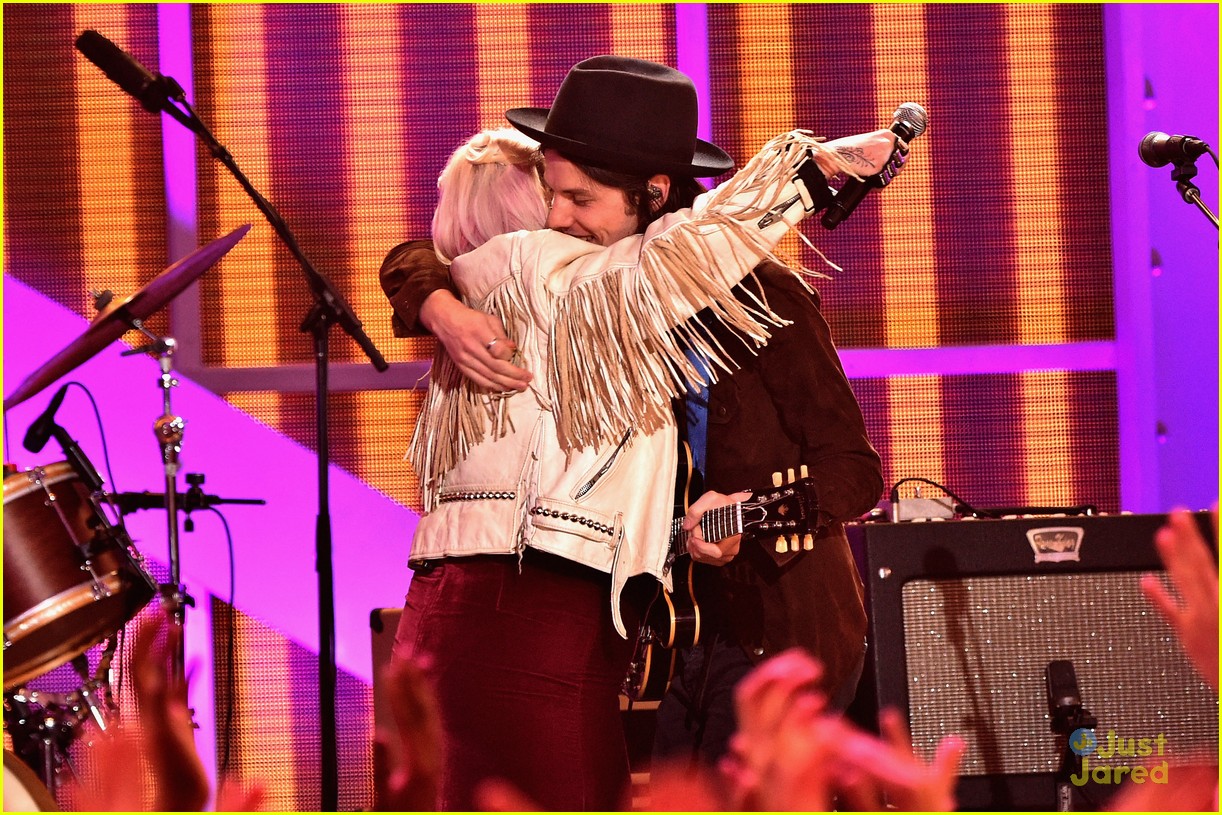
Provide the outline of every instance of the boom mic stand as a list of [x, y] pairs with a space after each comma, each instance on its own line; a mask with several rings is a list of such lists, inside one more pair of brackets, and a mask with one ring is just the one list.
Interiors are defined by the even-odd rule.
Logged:
[[226, 148], [218, 142], [184, 98], [180, 101], [186, 114], [169, 105], [165, 110], [198, 135], [215, 158], [235, 177], [302, 268], [316, 301], [301, 323], [300, 330], [312, 334], [315, 365], [316, 434], [318, 467], [318, 511], [315, 536], [319, 605], [319, 692], [322, 772], [321, 807], [322, 811], [336, 811], [338, 807], [338, 746], [336, 701], [337, 671], [335, 649], [335, 608], [331, 520], [329, 508], [329, 440], [328, 395], [329, 335], [331, 326], [337, 324], [355, 340], [380, 373], [390, 367], [363, 329], [361, 322], [350, 306], [304, 254], [288, 225], [268, 200], [255, 189]]
[[1198, 174], [1194, 158], [1186, 158], [1175, 163], [1171, 173], [1171, 177], [1185, 202], [1197, 206], [1218, 230], [1219, 226], [1219, 219], [1202, 200], [1199, 189], [1190, 181]]
[[77, 40], [76, 46], [126, 92], [136, 98], [150, 112], [165, 112], [197, 135], [213, 155], [234, 176], [302, 268], [315, 301], [299, 329], [312, 335], [316, 368], [316, 430], [318, 465], [318, 512], [315, 536], [319, 602], [319, 680], [322, 772], [321, 809], [328, 812], [338, 809], [338, 756], [337, 749], [334, 581], [332, 567], [332, 533], [329, 506], [328, 367], [330, 326], [337, 324], [354, 339], [380, 373], [390, 367], [369, 338], [351, 307], [304, 254], [286, 222], [267, 199], [256, 190], [225, 147], [219, 143], [188, 102], [180, 84], [171, 77], [150, 73], [98, 33], [86, 30]]

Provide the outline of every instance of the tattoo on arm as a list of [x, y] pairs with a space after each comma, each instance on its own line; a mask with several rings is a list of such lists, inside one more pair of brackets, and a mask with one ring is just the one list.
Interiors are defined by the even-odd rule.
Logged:
[[835, 148], [837, 153], [848, 163], [855, 166], [860, 166], [869, 169], [873, 169], [873, 165], [866, 159], [864, 149], [844, 146]]

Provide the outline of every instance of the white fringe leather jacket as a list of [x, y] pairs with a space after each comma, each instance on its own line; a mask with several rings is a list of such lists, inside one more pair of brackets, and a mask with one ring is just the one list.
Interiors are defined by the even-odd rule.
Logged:
[[670, 403], [690, 383], [705, 383], [684, 352], [691, 348], [727, 372], [725, 352], [684, 321], [707, 307], [750, 345], [767, 342], [770, 328], [785, 324], [762, 301], [750, 308], [736, 301], [731, 288], [772, 252], [780, 238], [815, 206], [797, 169], [814, 154], [825, 168], [850, 172], [837, 155], [801, 130], [772, 139], [734, 178], [698, 198], [693, 208], [664, 216], [644, 231], [605, 248], [546, 229], [499, 236], [454, 261], [450, 273], [468, 306], [500, 316], [521, 357], [515, 361], [536, 374], [527, 392], [490, 396], [467, 382], [441, 348], [408, 456], [423, 482], [426, 511], [413, 540], [412, 560], [485, 554], [520, 554], [527, 545], [611, 574], [613, 618], [618, 632], [626, 637], [618, 596], [629, 577], [646, 572], [671, 587], [667, 556], [677, 462], [677, 432]]

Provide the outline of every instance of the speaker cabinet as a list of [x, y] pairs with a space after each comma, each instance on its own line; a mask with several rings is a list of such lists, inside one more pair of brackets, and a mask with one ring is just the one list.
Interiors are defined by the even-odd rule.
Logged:
[[[1056, 809], [1055, 775], [1062, 757], [1052, 729], [1044, 671], [1051, 660], [1070, 660], [1074, 666], [1083, 706], [1097, 718], [1096, 736], [1104, 749], [1110, 734], [1119, 739], [1161, 739], [1162, 756], [1092, 758], [1091, 765], [1134, 766], [1201, 755], [1217, 760], [1218, 698], [1194, 672], [1173, 633], [1139, 592], [1140, 575], [1162, 570], [1152, 539], [1165, 517], [1124, 515], [855, 525], [848, 530], [867, 585], [870, 614], [870, 654], [861, 698], [874, 699], [873, 712], [889, 705], [908, 712], [914, 750], [930, 759], [942, 737], [956, 733], [968, 740], [957, 795], [963, 809]], [[1098, 808], [1118, 785], [1092, 782], [1074, 790], [1075, 808]], [[1197, 518], [1210, 538], [1207, 517]]]
[[370, 616], [372, 671], [373, 720], [374, 732], [382, 731], [393, 735], [397, 730], [389, 697], [389, 691], [386, 687], [382, 675], [384, 670], [390, 665], [394, 640], [403, 608], [379, 608], [371, 610]]

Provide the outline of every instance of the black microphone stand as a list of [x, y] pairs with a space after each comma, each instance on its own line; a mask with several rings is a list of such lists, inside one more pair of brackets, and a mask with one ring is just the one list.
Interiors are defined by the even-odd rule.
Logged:
[[1194, 158], [1188, 157], [1174, 163], [1171, 177], [1185, 202], [1197, 206], [1218, 230], [1219, 226], [1219, 219], [1201, 199], [1199, 190], [1191, 180], [1198, 174]]
[[319, 603], [319, 690], [322, 772], [321, 811], [338, 810], [338, 758], [336, 700], [337, 673], [335, 651], [335, 610], [331, 521], [329, 507], [329, 447], [327, 403], [328, 387], [329, 329], [336, 323], [355, 340], [379, 372], [384, 372], [389, 366], [366, 333], [351, 307], [303, 253], [288, 225], [268, 200], [256, 190], [225, 147], [221, 145], [187, 102], [181, 86], [171, 78], [158, 75], [156, 79], [166, 99], [163, 110], [200, 137], [214, 157], [231, 172], [302, 268], [316, 302], [302, 322], [300, 330], [313, 336], [316, 377], [316, 429], [318, 468], [318, 512], [315, 537]]
[[1097, 719], [1083, 706], [1072, 661], [1055, 659], [1046, 666], [1046, 683], [1050, 725], [1052, 732], [1056, 734], [1060, 756], [1060, 763], [1054, 777], [1057, 812], [1074, 811], [1074, 802], [1072, 776], [1082, 775], [1082, 755], [1071, 741], [1074, 734], [1081, 730], [1093, 731], [1097, 726]]

